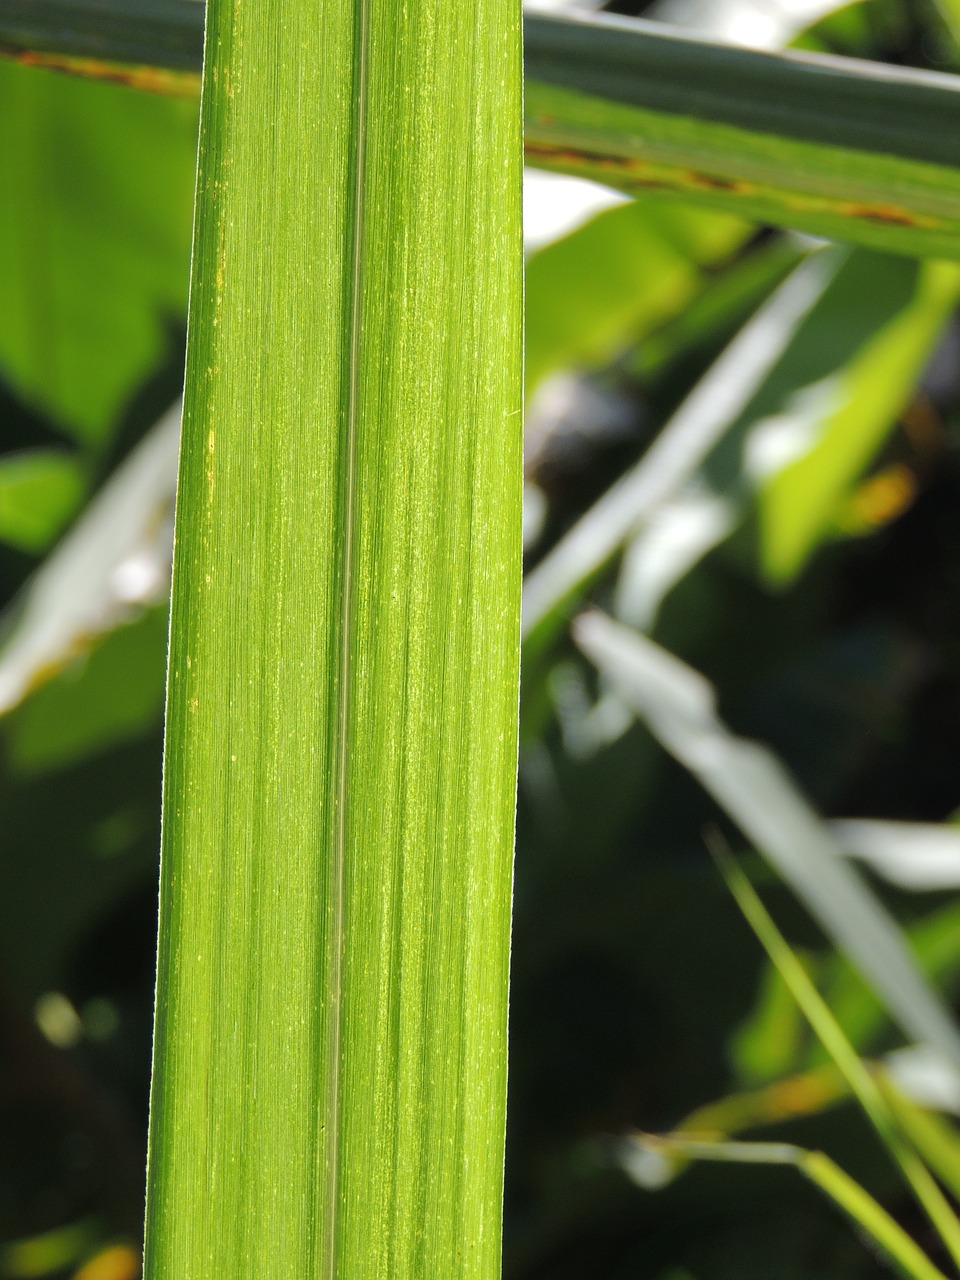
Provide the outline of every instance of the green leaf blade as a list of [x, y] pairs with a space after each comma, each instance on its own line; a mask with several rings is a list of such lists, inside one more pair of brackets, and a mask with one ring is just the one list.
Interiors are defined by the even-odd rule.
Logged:
[[520, 18], [509, 2], [463, 10], [424, 0], [414, 5], [323, 5], [321, 13], [210, 9], [171, 639], [157, 1037], [148, 1210], [147, 1276], [494, 1276], [499, 1268], [505, 1084], [505, 1011], [516, 737], [520, 547]]
[[138, 93], [114, 84], [92, 83], [0, 62], [0, 117], [18, 124], [0, 134], [0, 165], [7, 176], [0, 190], [0, 265], [4, 280], [0, 321], [0, 374], [18, 396], [92, 453], [103, 452], [140, 383], [160, 365], [186, 301], [192, 190], [196, 151], [196, 105]]
[[[800, 573], [815, 548], [830, 532], [839, 505], [870, 461], [906, 404], [931, 353], [960, 296], [960, 273], [952, 263], [934, 262], [921, 265], [912, 298], [886, 319], [831, 381], [824, 380], [820, 389], [833, 393], [809, 447], [761, 483], [758, 498], [761, 561], [768, 580], [782, 586]], [[875, 266], [869, 257], [858, 268]]]

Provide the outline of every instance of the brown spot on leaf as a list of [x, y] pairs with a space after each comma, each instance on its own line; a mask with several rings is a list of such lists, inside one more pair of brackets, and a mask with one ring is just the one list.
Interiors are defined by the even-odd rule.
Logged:
[[905, 210], [892, 206], [877, 206], [862, 204], [848, 205], [844, 211], [852, 216], [883, 224], [913, 227], [920, 225], [917, 218]]
[[82, 78], [105, 81], [167, 96], [194, 98], [199, 95], [200, 77], [194, 73], [173, 71], [160, 68], [113, 63], [94, 58], [78, 57], [41, 51], [27, 50], [0, 43], [0, 56], [27, 66], [71, 75]]
[[737, 192], [744, 190], [744, 184], [734, 180], [716, 175], [694, 170], [689, 170], [684, 172], [684, 176], [693, 186], [711, 190]]

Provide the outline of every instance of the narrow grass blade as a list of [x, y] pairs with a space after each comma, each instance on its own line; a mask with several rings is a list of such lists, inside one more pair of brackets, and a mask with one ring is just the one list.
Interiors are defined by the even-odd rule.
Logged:
[[[883, 1250], [905, 1275], [913, 1280], [945, 1280], [944, 1275], [877, 1201], [859, 1184], [823, 1153], [784, 1143], [715, 1142], [674, 1133], [664, 1136], [637, 1135], [631, 1142], [640, 1152], [675, 1160], [778, 1165], [794, 1167], [824, 1192], [864, 1232]], [[629, 1172], [632, 1162], [629, 1154], [624, 1154], [624, 1163]]]
[[874, 1078], [900, 1129], [927, 1165], [949, 1191], [955, 1199], [960, 1199], [960, 1136], [952, 1123], [911, 1099], [896, 1082], [888, 1066], [878, 1066], [874, 1071]]
[[[899, 1092], [928, 1111], [960, 1116], [960, 1078], [938, 1052], [929, 1045], [906, 1045], [888, 1052], [882, 1063], [883, 1070]], [[831, 1008], [834, 1008], [831, 991]]]
[[521, 15], [510, 0], [323, 0], [313, 5], [213, 1], [208, 16], [170, 644], [155, 1057], [151, 1110], [145, 1265], [146, 1280], [358, 1280], [362, 1278], [490, 1280], [499, 1273], [505, 1091], [506, 1001], [517, 725], [521, 486]]
[[[863, 974], [848, 963], [849, 958], [838, 955], [824, 966], [823, 976], [828, 1002], [852, 1042], [858, 1046], [866, 1046], [882, 1037], [887, 1018], [885, 1003], [873, 985], [864, 983]], [[953, 997], [960, 982], [960, 956], [957, 952], [956, 940], [960, 929], [960, 902], [949, 902], [901, 927], [901, 931], [928, 982]], [[894, 1051], [898, 1062], [897, 1079], [913, 1082], [912, 1088], [920, 1097], [928, 1096], [932, 1104], [960, 1113], [960, 1075], [953, 1060], [933, 1044], [923, 1042]]]
[[960, 1267], [960, 1222], [927, 1168], [905, 1136], [882, 1091], [849, 1042], [805, 970], [781, 934], [747, 878], [731, 857], [718, 849], [714, 851], [725, 879], [739, 906], [823, 1045], [845, 1078], [872, 1124], [903, 1172], [917, 1199], [941, 1237], [956, 1265]]
[[[673, 1132], [677, 1135], [717, 1141], [733, 1138], [744, 1131], [818, 1114], [853, 1096], [849, 1083], [833, 1061], [812, 1070], [782, 1078], [762, 1087], [732, 1094], [701, 1106], [686, 1116]], [[955, 1198], [960, 1196], [960, 1137], [951, 1123], [910, 1096], [897, 1076], [898, 1056], [914, 1050], [899, 1050], [882, 1061], [868, 1064], [868, 1071], [881, 1093], [899, 1129], [930, 1169], [941, 1181]]]
[[744, 1130], [785, 1121], [796, 1117], [816, 1114], [835, 1105], [849, 1095], [849, 1086], [834, 1064], [830, 1063], [802, 1074], [790, 1076], [760, 1088], [733, 1094], [697, 1108], [676, 1127], [676, 1133], [714, 1139], [729, 1138]]
[[704, 677], [646, 638], [594, 611], [575, 620], [575, 642], [620, 694], [627, 706], [641, 717], [665, 748], [693, 773], [791, 887], [837, 945], [851, 959], [910, 1038], [936, 1046], [955, 1068], [960, 1068], [960, 1036], [942, 1002], [921, 974], [897, 925], [866, 883], [842, 857], [827, 829], [772, 753], [759, 744], [734, 737], [716, 714], [714, 691]]

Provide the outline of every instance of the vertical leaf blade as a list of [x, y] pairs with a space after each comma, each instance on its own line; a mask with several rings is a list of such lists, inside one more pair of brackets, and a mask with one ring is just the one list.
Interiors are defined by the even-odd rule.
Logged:
[[499, 1267], [505, 1083], [505, 1021], [516, 738], [520, 545], [520, 17], [509, 0], [459, 7], [446, 0], [359, 0], [296, 7], [211, 4], [208, 24], [170, 650], [156, 1040], [148, 1188], [146, 1276], [495, 1276]]

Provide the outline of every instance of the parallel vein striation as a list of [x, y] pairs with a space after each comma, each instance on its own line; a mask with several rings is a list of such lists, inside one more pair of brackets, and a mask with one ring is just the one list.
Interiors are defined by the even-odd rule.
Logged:
[[313, 0], [309, 5], [215, 0], [209, 8], [170, 648], [157, 1010], [145, 1268], [147, 1278], [494, 1277], [499, 1269], [505, 1078], [505, 1023], [517, 707], [520, 549], [520, 16], [506, 0]]

